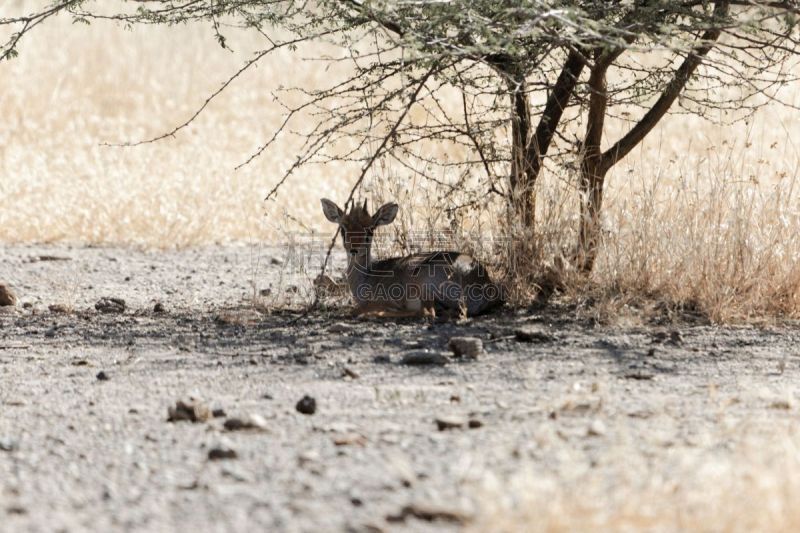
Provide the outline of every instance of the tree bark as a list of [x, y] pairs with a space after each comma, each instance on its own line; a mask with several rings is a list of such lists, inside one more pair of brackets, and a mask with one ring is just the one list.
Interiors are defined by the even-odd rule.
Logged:
[[578, 52], [571, 52], [566, 59], [558, 78], [549, 95], [532, 141], [529, 146], [527, 157], [533, 170], [534, 175], [537, 176], [542, 166], [543, 159], [546, 155], [570, 98], [573, 94], [585, 64], [584, 58]]
[[576, 87], [585, 62], [582, 56], [576, 52], [571, 52], [566, 59], [561, 71], [549, 95], [535, 131], [531, 135], [532, 121], [526, 83], [523, 75], [518, 75], [511, 78], [511, 127], [512, 152], [510, 181], [512, 194], [512, 203], [516, 215], [526, 229], [533, 231], [535, 224], [535, 211], [536, 207], [535, 186], [543, 163], [563, 114]]
[[511, 139], [512, 143], [510, 184], [512, 208], [522, 222], [524, 228], [532, 230], [535, 222], [535, 193], [534, 188], [536, 177], [536, 173], [528, 157], [528, 149], [530, 142], [531, 122], [530, 105], [527, 90], [527, 86], [523, 76], [511, 81]]
[[606, 75], [609, 67], [613, 61], [622, 52], [606, 53], [598, 52], [590, 76], [588, 84], [591, 92], [587, 120], [587, 126], [583, 147], [579, 184], [582, 197], [576, 267], [582, 272], [588, 272], [592, 270], [596, 256], [600, 231], [599, 227], [605, 177], [610, 167], [605, 165], [601, 145], [608, 99]]

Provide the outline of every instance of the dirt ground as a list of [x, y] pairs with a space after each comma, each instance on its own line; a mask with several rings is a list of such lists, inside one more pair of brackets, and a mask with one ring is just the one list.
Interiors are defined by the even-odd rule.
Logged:
[[[789, 324], [766, 327], [717, 327], [700, 323], [605, 326], [578, 319], [567, 309], [511, 310], [461, 323], [414, 320], [354, 320], [332, 308], [308, 316], [267, 310], [308, 301], [308, 274], [293, 275], [294, 261], [279, 248], [219, 247], [172, 252], [57, 246], [6, 246], [0, 250], [0, 281], [9, 284], [19, 297], [18, 306], [0, 311], [0, 531], [284, 531], [553, 530], [566, 523], [557, 514], [622, 508], [618, 500], [662, 486], [679, 486], [689, 473], [702, 477], [707, 465], [737, 464], [750, 438], [769, 443], [795, 426], [800, 365], [799, 329]], [[203, 422], [168, 421], [168, 408], [190, 395], [218, 413]], [[454, 336], [478, 337], [486, 350], [473, 361], [455, 357], [446, 346]], [[681, 529], [694, 511], [688, 508], [668, 511], [662, 529]], [[409, 365], [402, 362], [409, 353], [433, 360], [445, 354], [446, 364]], [[314, 414], [299, 413], [296, 403], [307, 394], [317, 402]], [[533, 519], [523, 511], [538, 494], [547, 494]], [[120, 313], [111, 302], [101, 311], [94, 305], [105, 296], [126, 301]], [[233, 419], [250, 419], [257, 428], [229, 431]], [[653, 518], [665, 513], [639, 506], [637, 513]], [[571, 496], [592, 495], [597, 501], [572, 503]], [[613, 516], [590, 523], [610, 525]]]

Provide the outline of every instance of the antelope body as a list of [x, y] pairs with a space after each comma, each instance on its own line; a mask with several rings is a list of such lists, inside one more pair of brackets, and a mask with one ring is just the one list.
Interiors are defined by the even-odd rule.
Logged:
[[492, 282], [485, 268], [470, 256], [456, 251], [436, 251], [374, 261], [371, 256], [372, 237], [376, 228], [394, 221], [399, 208], [396, 203], [387, 203], [370, 216], [365, 200], [364, 205], [354, 205], [347, 214], [331, 200], [321, 199], [323, 211], [328, 220], [339, 225], [342, 235], [344, 247], [348, 254], [347, 280], [356, 304], [356, 314], [375, 314], [398, 317], [442, 314], [475, 316], [504, 304], [501, 288]]

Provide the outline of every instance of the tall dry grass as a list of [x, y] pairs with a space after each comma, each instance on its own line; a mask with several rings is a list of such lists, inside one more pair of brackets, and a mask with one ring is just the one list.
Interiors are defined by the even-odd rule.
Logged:
[[[88, 28], [60, 21], [30, 35], [19, 59], [0, 66], [0, 104], [5, 120], [0, 135], [0, 242], [69, 242], [157, 247], [180, 247], [230, 241], [285, 241], [289, 232], [327, 237], [332, 230], [320, 215], [319, 196], [342, 201], [358, 171], [355, 165], [340, 163], [302, 169], [287, 183], [274, 202], [263, 203], [263, 197], [293, 160], [300, 139], [290, 137], [241, 170], [234, 170], [273, 132], [282, 114], [271, 93], [283, 84], [318, 86], [332, 75], [319, 63], [296, 60], [315, 51], [281, 52], [237, 81], [188, 128], [163, 141], [130, 148], [100, 146], [104, 143], [135, 141], [159, 135], [185, 119], [264, 42], [260, 36], [231, 30], [228, 35], [234, 53], [219, 49], [208, 26], [124, 29], [99, 22]], [[609, 177], [604, 225], [604, 244], [590, 284], [575, 279], [572, 296], [609, 302], [611, 311], [665, 301], [671, 309], [690, 308], [716, 320], [739, 320], [764, 315], [797, 316], [800, 306], [798, 190], [800, 115], [775, 105], [767, 107], [750, 123], [724, 127], [689, 116], [670, 116]], [[436, 181], [415, 178], [401, 168], [380, 166], [367, 178], [362, 194], [376, 201], [396, 199], [403, 205], [400, 221], [388, 231], [391, 240], [408, 250], [436, 244], [412, 232], [446, 229], [452, 245], [469, 248], [492, 260], [496, 249], [473, 236], [496, 235], [500, 204], [481, 215], [446, 216]], [[578, 202], [574, 175], [544, 175], [539, 187], [539, 242], [545, 259], [554, 265], [574, 245]], [[786, 88], [781, 97], [799, 106], [800, 88]], [[441, 182], [456, 179], [439, 170], [420, 168]], [[609, 141], [628, 126], [619, 124]]]

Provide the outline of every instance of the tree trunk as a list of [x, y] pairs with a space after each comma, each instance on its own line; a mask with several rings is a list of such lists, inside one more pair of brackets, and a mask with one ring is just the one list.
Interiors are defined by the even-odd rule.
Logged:
[[580, 189], [582, 197], [579, 235], [576, 265], [579, 271], [588, 273], [592, 270], [596, 258], [600, 233], [600, 214], [602, 206], [604, 181], [609, 168], [604, 161], [601, 145], [608, 98], [607, 91], [606, 73], [614, 57], [612, 53], [606, 53], [602, 55], [598, 53], [589, 78], [590, 98], [587, 121], [587, 128], [583, 146], [583, 155], [580, 170]]
[[542, 167], [542, 162], [548, 151], [565, 109], [576, 87], [585, 62], [580, 54], [572, 52], [567, 57], [558, 78], [549, 95], [535, 131], [531, 132], [532, 120], [526, 83], [523, 75], [510, 75], [512, 80], [510, 90], [511, 97], [512, 151], [510, 184], [512, 193], [512, 204], [515, 215], [530, 232], [534, 230], [536, 205], [535, 188], [536, 182]]
[[526, 230], [533, 231], [535, 220], [535, 194], [534, 187], [538, 172], [534, 168], [529, 157], [529, 151], [531, 124], [530, 106], [524, 76], [512, 81], [511, 93], [511, 135], [512, 139], [511, 168], [510, 180], [512, 209]]

